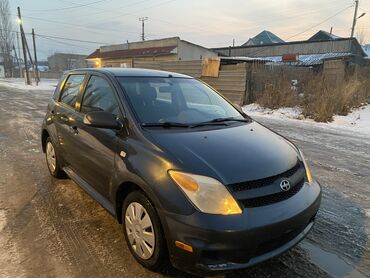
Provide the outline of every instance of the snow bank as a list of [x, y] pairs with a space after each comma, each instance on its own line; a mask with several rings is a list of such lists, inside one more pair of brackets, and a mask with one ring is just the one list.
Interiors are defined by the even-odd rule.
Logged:
[[267, 118], [278, 120], [301, 122], [302, 123], [320, 126], [324, 128], [342, 129], [343, 130], [363, 133], [370, 136], [370, 105], [368, 105], [352, 110], [352, 112], [345, 116], [339, 116], [337, 115], [333, 117], [333, 121], [329, 123], [320, 123], [316, 122], [311, 119], [304, 118], [302, 114], [302, 110], [298, 107], [288, 108], [282, 108], [275, 110], [260, 107], [258, 104], [251, 104], [243, 107], [243, 111], [247, 114], [252, 117], [256, 117]]
[[22, 90], [39, 90], [54, 91], [56, 86], [57, 86], [58, 80], [56, 79], [42, 79], [38, 85], [37, 87], [36, 84], [33, 79], [32, 81], [32, 85], [27, 85], [25, 84], [25, 80], [22, 78], [12, 78], [2, 79], [1, 77], [0, 82], [0, 86], [5, 86], [10, 88], [14, 88]]

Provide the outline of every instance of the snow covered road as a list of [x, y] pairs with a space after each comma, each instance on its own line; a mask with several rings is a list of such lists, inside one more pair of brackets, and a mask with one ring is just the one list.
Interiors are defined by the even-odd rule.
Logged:
[[[170, 268], [163, 269], [160, 273], [154, 273], [146, 270], [136, 263], [126, 247], [121, 229], [114, 219], [71, 180], [56, 180], [50, 177], [46, 167], [40, 145], [40, 125], [48, 102], [53, 92], [49, 90], [22, 90], [12, 87], [5, 87], [0, 85], [0, 277], [159, 277], [166, 276], [184, 277], [184, 274]], [[247, 270], [231, 273], [226, 277], [368, 277], [370, 270], [369, 220], [370, 216], [370, 136], [345, 129], [337, 129], [316, 124], [255, 115], [255, 119], [292, 140], [302, 149], [312, 168], [313, 173], [323, 185], [323, 201], [314, 229], [306, 239], [291, 251], [280, 257]]]

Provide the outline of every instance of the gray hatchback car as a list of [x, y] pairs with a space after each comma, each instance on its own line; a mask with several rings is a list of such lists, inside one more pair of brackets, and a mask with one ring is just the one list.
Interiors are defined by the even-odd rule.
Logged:
[[278, 255], [290, 249], [305, 237], [312, 227], [321, 202], [321, 188], [312, 176], [302, 153], [292, 142], [258, 123], [243, 113], [240, 108], [232, 104], [216, 91], [205, 84], [188, 76], [175, 73], [150, 70], [112, 68], [108, 69], [84, 69], [71, 71], [63, 75], [50, 102], [42, 127], [42, 144], [50, 174], [58, 178], [66, 174], [78, 184], [123, 225], [123, 232], [129, 249], [137, 261], [146, 267], [157, 271], [168, 259], [176, 268], [198, 275], [207, 275], [249, 267]]

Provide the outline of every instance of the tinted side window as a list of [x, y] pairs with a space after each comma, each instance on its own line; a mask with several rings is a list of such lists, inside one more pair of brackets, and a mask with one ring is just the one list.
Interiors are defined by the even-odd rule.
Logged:
[[93, 111], [104, 111], [109, 112], [115, 115], [118, 115], [118, 104], [115, 97], [113, 92], [108, 82], [103, 78], [96, 76], [92, 76], [89, 81], [84, 94], [81, 107], [81, 113], [87, 113]]
[[81, 85], [83, 82], [85, 75], [70, 75], [67, 80], [63, 88], [60, 99], [61, 102], [66, 104], [73, 108], [74, 108], [77, 98], [78, 93]]

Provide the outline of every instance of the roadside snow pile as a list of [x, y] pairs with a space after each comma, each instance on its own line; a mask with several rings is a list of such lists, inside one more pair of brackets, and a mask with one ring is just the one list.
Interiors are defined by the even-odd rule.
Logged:
[[252, 115], [261, 116], [265, 116], [277, 118], [301, 119], [305, 119], [304, 118], [302, 114], [302, 109], [298, 107], [291, 107], [293, 108], [288, 107], [280, 108], [276, 110], [273, 110], [268, 108], [264, 108], [255, 103], [253, 104], [247, 105], [243, 107], [243, 111], [249, 115], [252, 116]]
[[368, 129], [370, 133], [370, 105], [367, 105], [353, 110], [352, 112], [345, 116], [337, 116], [339, 115], [334, 116], [333, 124], [347, 126], [355, 126], [359, 128]]
[[42, 79], [38, 85], [37, 87], [36, 84], [33, 79], [32, 81], [32, 85], [27, 85], [25, 84], [25, 80], [22, 78], [9, 78], [5, 79], [1, 78], [0, 81], [0, 86], [5, 86], [10, 88], [14, 88], [22, 90], [39, 90], [54, 91], [58, 81], [57, 79]]
[[337, 115], [333, 117], [333, 121], [329, 123], [320, 123], [316, 122], [311, 119], [304, 118], [302, 114], [302, 110], [298, 107], [288, 108], [282, 108], [275, 110], [270, 109], [261, 107], [257, 104], [251, 104], [243, 107], [243, 111], [247, 114], [252, 117], [268, 118], [274, 120], [294, 121], [313, 125], [322, 126], [323, 128], [328, 127], [336, 129], [341, 129], [357, 131], [363, 133], [370, 134], [370, 104], [359, 108], [353, 109], [352, 112], [345, 116], [341, 116]]

